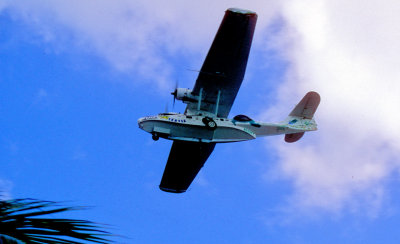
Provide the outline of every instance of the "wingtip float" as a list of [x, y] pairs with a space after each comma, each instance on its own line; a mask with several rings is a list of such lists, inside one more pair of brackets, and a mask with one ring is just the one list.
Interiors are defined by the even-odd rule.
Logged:
[[227, 10], [201, 69], [193, 89], [176, 88], [172, 93], [174, 98], [188, 104], [184, 114], [172, 113], [163, 113], [153, 116], [143, 117], [138, 120], [139, 127], [152, 135], [153, 140], [161, 138], [173, 140], [172, 146], [160, 185], [161, 190], [173, 193], [182, 193], [186, 191], [214, 149], [216, 143], [224, 143], [251, 140], [261, 136], [279, 135], [284, 134], [286, 142], [294, 142], [298, 140], [308, 131], [313, 131], [318, 129], [313, 117], [320, 101], [320, 96], [315, 92], [308, 92], [283, 122], [274, 123], [257, 122], [244, 115], [238, 115], [229, 120], [228, 116], [242, 82], [245, 72], [258, 14], [252, 11], [235, 8], [231, 8]]

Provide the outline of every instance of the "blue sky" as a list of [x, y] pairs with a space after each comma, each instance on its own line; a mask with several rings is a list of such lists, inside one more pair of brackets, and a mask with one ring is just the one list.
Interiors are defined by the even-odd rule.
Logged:
[[[39, 0], [26, 2], [0, 1], [0, 159], [0, 186], [7, 197], [20, 198], [27, 197], [64, 202], [68, 205], [94, 206], [88, 210], [71, 213], [67, 217], [87, 219], [112, 225], [111, 231], [128, 238], [115, 238], [118, 243], [397, 243], [400, 237], [396, 228], [399, 224], [399, 175], [400, 131], [396, 126], [400, 87], [397, 81], [400, 77], [397, 66], [400, 40], [397, 14], [400, 6], [397, 2], [359, 1], [343, 1], [310, 3], [296, 0], [280, 3], [260, 1], [222, 1], [218, 3], [174, 1], [167, 5], [160, 1], [115, 1], [83, 2], [79, 1], [59, 2]], [[322, 101], [316, 116], [320, 131], [307, 134], [302, 140], [294, 144], [285, 144], [282, 137], [265, 138], [247, 142], [218, 145], [187, 193], [178, 195], [162, 192], [158, 188], [172, 142], [164, 140], [153, 142], [150, 135], [138, 129], [137, 118], [163, 112], [167, 103], [172, 111], [172, 91], [177, 80], [182, 87], [193, 87], [197, 73], [188, 69], [199, 70], [225, 10], [233, 6], [255, 10], [259, 16], [245, 79], [230, 115], [244, 113], [257, 120], [276, 121], [282, 120], [307, 91], [314, 90], [321, 94]], [[184, 112], [184, 106], [178, 101], [174, 110]]]

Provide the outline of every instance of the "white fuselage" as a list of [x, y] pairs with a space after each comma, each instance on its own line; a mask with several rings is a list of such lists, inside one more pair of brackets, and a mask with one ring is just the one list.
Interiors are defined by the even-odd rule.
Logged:
[[[258, 135], [262, 136], [295, 133], [300, 131], [300, 128], [295, 128], [286, 124], [280, 124], [248, 122], [242, 122], [224, 118], [213, 118], [197, 115], [189, 115], [173, 113], [165, 113], [154, 116], [150, 116], [141, 118], [138, 121], [139, 127], [154, 136], [172, 140], [180, 140], [212, 143], [235, 142], [255, 139]], [[208, 118], [215, 122], [216, 126], [211, 128], [204, 123], [204, 118]]]
[[231, 120], [222, 118], [213, 118], [213, 120], [216, 124], [216, 129], [208, 128], [202, 120], [205, 116], [189, 116], [182, 114], [177, 114], [169, 113], [167, 114], [162, 114], [140, 118], [138, 122], [140, 128], [152, 134], [166, 139], [202, 142], [231, 142], [255, 139], [256, 135], [250, 130], [246, 128], [234, 125]]

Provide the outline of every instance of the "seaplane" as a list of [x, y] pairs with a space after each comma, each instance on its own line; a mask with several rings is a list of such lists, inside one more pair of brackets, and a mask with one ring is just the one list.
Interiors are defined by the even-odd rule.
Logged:
[[171, 113], [167, 112], [141, 118], [137, 121], [139, 128], [151, 134], [155, 142], [160, 138], [168, 139], [173, 141], [171, 149], [159, 187], [163, 191], [174, 193], [182, 193], [186, 191], [213, 151], [217, 143], [226, 143], [252, 140], [262, 136], [285, 135], [285, 141], [289, 143], [297, 141], [307, 132], [317, 130], [317, 125], [313, 117], [320, 102], [320, 97], [318, 93], [313, 91], [307, 93], [283, 121], [276, 123], [257, 122], [245, 115], [237, 115], [230, 119], [228, 116], [244, 77], [258, 14], [252, 11], [235, 8], [228, 8], [226, 12], [199, 73], [193, 89], [177, 88], [172, 92], [174, 99], [181, 101], [187, 105], [184, 113]]

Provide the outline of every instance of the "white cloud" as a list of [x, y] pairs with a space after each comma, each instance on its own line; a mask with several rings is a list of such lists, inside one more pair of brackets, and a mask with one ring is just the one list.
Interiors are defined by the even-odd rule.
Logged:
[[11, 192], [13, 185], [11, 181], [3, 179], [0, 179], [0, 200], [8, 200], [12, 198], [11, 193]]
[[387, 194], [385, 186], [386, 180], [400, 169], [399, 163], [396, 159], [400, 152], [400, 131], [397, 126], [400, 116], [397, 112], [400, 105], [400, 72], [398, 68], [400, 48], [400, 35], [399, 18], [400, 3], [396, 1], [304, 1], [294, 0], [285, 3], [282, 13], [288, 27], [284, 30], [286, 38], [291, 45], [284, 53], [291, 64], [287, 81], [280, 87], [278, 107], [268, 113], [275, 114], [280, 110], [287, 109], [288, 103], [298, 98], [308, 90], [318, 91], [321, 95], [321, 103], [316, 115], [320, 131], [305, 136], [311, 137], [292, 145], [275, 143], [281, 159], [279, 170], [283, 176], [294, 181], [295, 192], [290, 201], [290, 205], [294, 209], [306, 211], [318, 209], [331, 213], [340, 213], [345, 210], [353, 212], [370, 214], [379, 212], [383, 200]]

